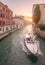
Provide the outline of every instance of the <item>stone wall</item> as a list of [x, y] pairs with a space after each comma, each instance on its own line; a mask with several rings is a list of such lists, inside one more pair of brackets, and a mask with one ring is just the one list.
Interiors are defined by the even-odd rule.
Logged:
[[38, 35], [42, 38], [45, 39], [45, 31], [42, 31], [38, 28], [36, 28], [35, 31], [37, 34]]

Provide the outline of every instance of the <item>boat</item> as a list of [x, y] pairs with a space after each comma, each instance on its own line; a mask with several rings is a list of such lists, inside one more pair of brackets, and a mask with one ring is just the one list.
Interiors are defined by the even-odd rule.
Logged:
[[[23, 44], [24, 42], [24, 47], [25, 49], [23, 49], [25, 53], [26, 52], [27, 54], [33, 54], [35, 55], [40, 54], [38, 55], [42, 54], [41, 50], [40, 52], [39, 41], [35, 40], [31, 35], [31, 33], [29, 36], [29, 34], [25, 36], [24, 40]], [[26, 49], [26, 51], [25, 50]]]

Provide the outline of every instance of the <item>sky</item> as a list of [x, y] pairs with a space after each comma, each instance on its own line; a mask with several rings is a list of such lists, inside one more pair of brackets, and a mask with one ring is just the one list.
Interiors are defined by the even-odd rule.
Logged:
[[9, 8], [13, 11], [13, 15], [21, 15], [28, 16], [32, 16], [32, 12], [33, 4], [40, 4], [45, 3], [45, 0], [0, 0], [0, 1], [6, 5], [8, 5]]

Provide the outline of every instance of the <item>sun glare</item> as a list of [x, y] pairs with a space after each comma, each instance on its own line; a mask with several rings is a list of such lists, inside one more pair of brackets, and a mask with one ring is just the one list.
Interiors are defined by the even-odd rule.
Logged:
[[29, 22], [32, 22], [32, 18], [31, 18], [27, 20], [31, 21]]
[[26, 15], [25, 20], [32, 22], [32, 17], [27, 16]]

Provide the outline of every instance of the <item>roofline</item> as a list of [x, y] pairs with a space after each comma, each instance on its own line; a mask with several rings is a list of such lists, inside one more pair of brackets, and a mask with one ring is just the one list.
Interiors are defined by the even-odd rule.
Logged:
[[45, 3], [41, 3], [43, 4], [33, 4], [33, 6], [38, 5], [45, 5]]
[[7, 7], [12, 13], [13, 11], [9, 8], [8, 7], [8, 5], [3, 4], [0, 0], [0, 3], [6, 7], [7, 5]]
[[0, 1], [0, 2], [3, 6], [4, 4]]

